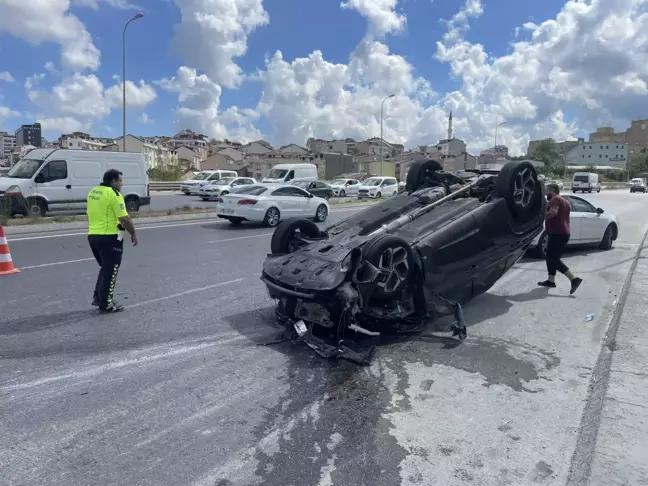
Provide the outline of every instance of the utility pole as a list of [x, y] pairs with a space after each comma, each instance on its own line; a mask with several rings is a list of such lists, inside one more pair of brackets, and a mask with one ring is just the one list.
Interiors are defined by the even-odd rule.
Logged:
[[380, 132], [381, 142], [380, 148], [381, 146], [381, 155], [380, 153], [381, 159], [381, 175], [384, 175], [384, 170], [383, 166], [384, 158], [384, 149], [383, 126], [383, 117], [384, 103], [389, 99], [395, 97], [395, 96], [396, 95], [392, 94], [383, 99], [383, 100], [381, 104], [381, 111], [380, 124], [381, 128]]
[[125, 25], [123, 31], [123, 39], [122, 66], [122, 74], [123, 96], [123, 128], [122, 151], [125, 152], [126, 150], [126, 31], [129, 24], [135, 20], [139, 19], [143, 17], [143, 13], [138, 13], [131, 18]]

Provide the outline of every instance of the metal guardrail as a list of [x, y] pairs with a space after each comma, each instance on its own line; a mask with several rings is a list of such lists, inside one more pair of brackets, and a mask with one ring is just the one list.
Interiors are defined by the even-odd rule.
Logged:
[[178, 181], [177, 182], [169, 181], [149, 181], [151, 191], [179, 191], [181, 186], [182, 182]]

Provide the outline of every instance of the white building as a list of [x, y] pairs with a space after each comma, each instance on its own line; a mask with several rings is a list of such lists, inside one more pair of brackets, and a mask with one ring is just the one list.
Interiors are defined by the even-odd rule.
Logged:
[[273, 147], [269, 143], [262, 140], [258, 140], [247, 144], [242, 147], [241, 150], [243, 152], [247, 155], [261, 155], [268, 154], [274, 151]]
[[[154, 144], [148, 143], [138, 137], [128, 134], [126, 137], [126, 152], [143, 153], [148, 168], [164, 168], [170, 166], [178, 165], [178, 157], [175, 151], [161, 144]], [[116, 143], [107, 146], [102, 150], [122, 151], [122, 136], [113, 141]]]
[[278, 149], [278, 152], [287, 153], [292, 153], [304, 155], [309, 153], [308, 149], [302, 147], [297, 145], [298, 144], [291, 143], [291, 144], [283, 146]]
[[62, 143], [61, 148], [69, 149], [92, 150], [102, 150], [106, 145], [105, 143], [91, 139], [75, 138], [70, 137], [65, 139], [64, 146]]
[[16, 139], [14, 134], [10, 134], [6, 132], [0, 132], [0, 161], [6, 161], [10, 160], [12, 151], [14, 150], [16, 143]]
[[176, 134], [171, 139], [166, 142], [167, 145], [174, 150], [176, 150], [183, 146], [192, 150], [197, 154], [199, 163], [205, 160], [209, 155], [210, 140], [204, 135], [198, 134], [190, 130], [182, 130]]
[[584, 142], [576, 146], [565, 154], [565, 164], [571, 166], [608, 166], [625, 169], [628, 162], [628, 144], [611, 142]]

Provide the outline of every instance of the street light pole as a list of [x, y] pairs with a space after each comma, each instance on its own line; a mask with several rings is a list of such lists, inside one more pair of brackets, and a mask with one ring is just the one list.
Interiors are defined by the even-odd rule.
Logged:
[[125, 152], [126, 150], [126, 31], [129, 24], [135, 20], [139, 19], [143, 17], [143, 13], [136, 13], [125, 25], [123, 31], [122, 75], [123, 95], [123, 128], [122, 151]]
[[497, 136], [498, 128], [503, 125], [507, 123], [505, 120], [504, 122], [502, 122], [496, 126], [495, 134], [495, 138], [494, 151], [496, 154], [497, 140]]
[[384, 103], [389, 99], [395, 97], [395, 96], [396, 95], [392, 94], [382, 100], [381, 107], [381, 112], [380, 123], [381, 129], [380, 133], [381, 141], [381, 175], [385, 175], [383, 174], [384, 168], [383, 169], [384, 156], [384, 149], [383, 126], [383, 119]]

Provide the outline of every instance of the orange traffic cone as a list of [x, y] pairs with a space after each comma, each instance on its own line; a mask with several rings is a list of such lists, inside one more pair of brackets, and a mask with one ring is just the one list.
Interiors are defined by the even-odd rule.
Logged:
[[4, 229], [0, 224], [0, 275], [6, 275], [11, 274], [20, 273], [20, 271], [14, 267], [8, 244], [4, 230]]

